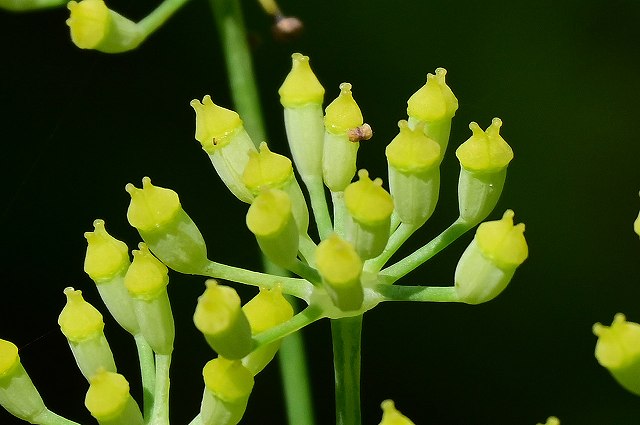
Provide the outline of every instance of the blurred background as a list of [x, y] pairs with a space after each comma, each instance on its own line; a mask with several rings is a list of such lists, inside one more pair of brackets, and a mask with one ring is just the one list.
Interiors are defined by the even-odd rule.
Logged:
[[[397, 121], [406, 117], [406, 100], [438, 66], [448, 69], [447, 81], [460, 101], [442, 171], [441, 201], [434, 217], [407, 245], [405, 254], [430, 240], [457, 217], [457, 162], [452, 150], [469, 137], [468, 122], [477, 120], [484, 129], [495, 115], [505, 121], [501, 132], [515, 152], [501, 201], [490, 218], [499, 218], [507, 207], [516, 210], [516, 220], [524, 222], [531, 255], [502, 296], [481, 306], [386, 303], [365, 315], [362, 356], [363, 424], [378, 424], [381, 414], [379, 403], [388, 397], [417, 424], [462, 425], [534, 424], [556, 414], [564, 425], [632, 425], [640, 421], [640, 399], [622, 390], [594, 358], [593, 322], [610, 324], [615, 312], [624, 312], [631, 321], [640, 321], [640, 242], [631, 227], [640, 207], [640, 146], [637, 129], [640, 89], [640, 2], [633, 0], [542, 0], [534, 2], [472, 1], [282, 1], [281, 8], [305, 21], [305, 33], [294, 42], [280, 43], [271, 37], [271, 21], [252, 0], [243, 3], [272, 150], [287, 153], [278, 89], [289, 69], [291, 52], [306, 53], [332, 101], [341, 82], [348, 81], [375, 137], [360, 148], [359, 166], [386, 180], [385, 145], [397, 134]], [[55, 321], [65, 301], [62, 288], [72, 285], [105, 312], [94, 286], [82, 269], [86, 241], [83, 237], [95, 218], [104, 218], [110, 232], [133, 248], [140, 238], [126, 222], [127, 195], [123, 186], [149, 175], [155, 184], [177, 190], [183, 205], [204, 234], [213, 260], [256, 270], [261, 266], [254, 239], [243, 223], [247, 207], [227, 192], [194, 137], [194, 114], [188, 102], [209, 93], [218, 105], [232, 106], [218, 35], [206, 1], [193, 0], [136, 51], [115, 56], [77, 49], [69, 39], [66, 8], [27, 14], [0, 13], [0, 106], [3, 239], [0, 258], [0, 337], [16, 342], [25, 365], [50, 408], [81, 423], [93, 423], [83, 404], [86, 387]], [[172, 273], [169, 289], [178, 330], [172, 376], [172, 424], [187, 424], [198, 410], [202, 391], [201, 368], [213, 355], [190, 319], [205, 279]], [[329, 322], [324, 320], [305, 329], [318, 425], [335, 423]], [[285, 424], [285, 418], [276, 361], [258, 377], [243, 424]], [[456, 261], [473, 236], [469, 233], [402, 281], [406, 284], [451, 285]], [[121, 370], [139, 391], [133, 341], [108, 318], [106, 331]], [[156, 2], [113, 0], [111, 8], [137, 21], [152, 9]], [[0, 410], [1, 425], [18, 423]], [[245, 301], [256, 291], [242, 290]]]

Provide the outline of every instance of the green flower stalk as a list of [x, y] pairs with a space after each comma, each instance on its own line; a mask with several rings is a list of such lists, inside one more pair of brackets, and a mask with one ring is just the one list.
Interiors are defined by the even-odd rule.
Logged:
[[19, 358], [18, 349], [12, 342], [0, 339], [0, 405], [13, 415], [30, 423], [38, 423], [38, 419], [46, 410], [45, 404], [23, 366]]
[[201, 273], [208, 262], [206, 245], [203, 237], [196, 225], [182, 208], [177, 193], [169, 189], [153, 186], [149, 178], [145, 177], [142, 181], [143, 189], [139, 189], [128, 183], [125, 189], [131, 195], [131, 201], [127, 213], [127, 217], [131, 225], [136, 228], [147, 245], [167, 266], [182, 273], [192, 274]]
[[94, 232], [86, 232], [84, 235], [87, 241], [87, 249], [84, 264], [84, 270], [95, 283], [101, 297], [107, 308], [119, 325], [135, 336], [139, 331], [139, 326], [133, 308], [133, 302], [124, 283], [124, 278], [128, 268], [131, 263], [129, 258], [127, 245], [123, 242], [116, 239], [107, 232], [103, 220], [94, 220]]
[[112, 352], [103, 332], [104, 326], [103, 317], [97, 309], [83, 299], [81, 292], [69, 287], [63, 290], [67, 298], [67, 302], [58, 319], [61, 330], [67, 339], [79, 369], [88, 380], [100, 370], [116, 372], [116, 367]]
[[65, 0], [0, 0], [0, 8], [8, 10], [15, 12], [25, 12], [61, 6], [68, 2]]
[[383, 411], [383, 416], [381, 421], [379, 425], [416, 425], [412, 421], [397, 410], [393, 401], [391, 400], [386, 400], [382, 402], [381, 407]]
[[201, 405], [200, 422], [204, 425], [235, 425], [239, 423], [245, 411], [254, 383], [253, 375], [239, 360], [230, 360], [219, 357], [208, 362], [203, 369], [205, 388]]
[[521, 265], [528, 256], [528, 247], [523, 234], [524, 230], [524, 224], [513, 225], [513, 211], [507, 210], [501, 220], [482, 223], [478, 228], [474, 239], [462, 255], [456, 268], [455, 275], [455, 288], [460, 301], [470, 304], [477, 304], [489, 301], [494, 298], [505, 289], [513, 276], [517, 267]]
[[156, 354], [168, 355], [172, 353], [175, 334], [175, 328], [169, 300], [166, 288], [169, 281], [167, 267], [151, 254], [145, 243], [139, 243], [139, 250], [133, 250], [134, 259], [125, 276], [125, 285], [133, 299], [134, 310], [143, 337]]
[[593, 327], [593, 332], [598, 338], [595, 350], [595, 355], [598, 362], [610, 372], [617, 382], [627, 390], [640, 396], [640, 324], [628, 322], [623, 314], [617, 313], [610, 327], [597, 323]]
[[214, 280], [207, 280], [206, 285], [206, 291], [199, 297], [194, 316], [194, 322], [196, 326], [203, 334], [208, 343], [220, 356], [234, 360], [243, 358], [253, 350], [253, 341], [251, 337], [251, 328], [248, 320], [241, 308], [241, 301], [236, 291], [231, 287], [220, 285]]
[[125, 378], [119, 374], [102, 370], [90, 378], [90, 385], [85, 398], [85, 406], [100, 425], [140, 425], [144, 424], [143, 417], [137, 404], [130, 394], [129, 389], [129, 384]]
[[487, 217], [497, 203], [502, 191], [506, 177], [508, 163], [513, 159], [513, 150], [499, 134], [502, 121], [495, 117], [485, 132], [473, 121], [469, 126], [473, 133], [471, 137], [456, 150], [456, 155], [459, 159], [461, 168], [458, 186], [458, 193], [460, 218], [471, 225], [476, 225]]

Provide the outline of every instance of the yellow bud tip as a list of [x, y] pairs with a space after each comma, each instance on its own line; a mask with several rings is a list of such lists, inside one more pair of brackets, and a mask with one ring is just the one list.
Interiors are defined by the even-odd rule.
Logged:
[[115, 419], [122, 413], [126, 406], [130, 396], [129, 391], [129, 384], [123, 375], [102, 370], [89, 379], [90, 385], [85, 398], [85, 405], [93, 417], [102, 422]]
[[409, 128], [407, 120], [398, 121], [399, 133], [391, 142], [387, 147], [385, 151], [389, 164], [399, 171], [407, 173], [418, 173], [427, 171], [439, 164], [441, 149], [439, 144], [425, 135], [423, 130], [424, 124], [419, 124], [413, 129]]
[[105, 221], [98, 219], [93, 222], [94, 232], [85, 232], [84, 235], [88, 244], [84, 262], [84, 271], [95, 281], [111, 278], [120, 272], [129, 265], [128, 249], [126, 244], [112, 237], [105, 229]]
[[140, 299], [150, 300], [155, 298], [164, 291], [168, 283], [168, 270], [166, 266], [151, 254], [146, 244], [140, 242], [138, 250], [133, 250], [132, 253], [134, 258], [126, 273], [124, 281], [126, 287], [130, 294]]
[[20, 361], [18, 353], [18, 349], [16, 345], [11, 342], [6, 340], [0, 339], [0, 378], [10, 375]]
[[301, 107], [310, 104], [316, 104], [321, 105], [324, 98], [324, 89], [311, 69], [309, 63], [309, 57], [303, 55], [295, 52], [292, 56], [292, 68], [279, 90], [280, 100], [281, 104], [286, 108], [292, 108]]
[[272, 290], [261, 288], [259, 294], [243, 306], [242, 309], [247, 317], [253, 334], [259, 333], [271, 328], [288, 320], [292, 317], [294, 312], [292, 306], [284, 297], [280, 286], [276, 286]]
[[342, 134], [346, 133], [350, 130], [359, 127], [363, 125], [363, 118], [361, 110], [355, 101], [352, 94], [352, 85], [349, 83], [342, 83], [340, 86], [340, 93], [338, 97], [325, 108], [325, 124], [327, 131], [333, 134]]
[[343, 240], [335, 234], [321, 242], [316, 251], [316, 265], [318, 270], [322, 277], [328, 281], [331, 285], [338, 286], [343, 285], [350, 286], [359, 280], [362, 269], [363, 263], [353, 246], [348, 242]]
[[515, 225], [513, 223], [514, 212], [508, 209], [504, 214], [501, 220], [485, 222], [479, 226], [475, 237], [478, 245], [483, 254], [501, 268], [511, 268], [519, 266], [528, 256], [528, 246], [523, 234], [526, 226], [522, 223]]
[[626, 317], [621, 313], [617, 313], [614, 317], [613, 321], [610, 327], [597, 323], [593, 326], [593, 332], [598, 338], [595, 351], [595, 355], [599, 363], [603, 366], [609, 369], [615, 369], [622, 368], [637, 361], [640, 356], [640, 325], [636, 323], [626, 321]]
[[245, 186], [255, 194], [266, 188], [282, 188], [293, 176], [293, 169], [291, 161], [288, 157], [271, 152], [265, 142], [262, 142], [259, 147], [259, 153], [254, 151], [249, 151], [249, 160], [243, 173], [242, 179]]
[[203, 369], [203, 376], [205, 384], [208, 390], [213, 392], [217, 397], [226, 402], [231, 403], [237, 400], [248, 397], [252, 390], [254, 383], [254, 378], [252, 373], [238, 360], [229, 360], [222, 357], [219, 357], [208, 362]]
[[434, 74], [428, 74], [426, 83], [409, 98], [407, 111], [408, 115], [415, 118], [420, 121], [429, 122], [433, 122], [453, 118], [458, 107], [458, 102], [454, 94], [445, 82], [446, 70], [443, 68], [437, 68]]
[[156, 230], [171, 221], [181, 209], [179, 198], [176, 192], [172, 190], [152, 185], [151, 181], [149, 177], [142, 178], [142, 189], [138, 189], [134, 185], [130, 183], [125, 186], [125, 190], [129, 193], [131, 200], [127, 213], [128, 220], [131, 225], [141, 231], [151, 231]]
[[198, 299], [197, 306], [194, 315], [194, 322], [197, 328], [205, 335], [215, 335], [225, 331], [230, 327], [232, 322], [240, 311], [241, 307], [241, 300], [235, 289], [227, 286], [219, 285], [215, 280], [211, 279], [206, 281], [206, 290]]
[[383, 223], [390, 218], [394, 208], [392, 196], [386, 190], [382, 188], [382, 181], [379, 177], [372, 181], [370, 178], [367, 170], [362, 169], [358, 171], [359, 180], [346, 187], [344, 194], [345, 204], [352, 217], [357, 221], [367, 225], [372, 226]]
[[291, 200], [286, 192], [276, 189], [265, 189], [254, 201], [250, 207], [246, 217], [246, 223], [251, 232], [257, 236], [266, 237], [278, 234], [287, 224], [291, 218], [292, 210]]
[[391, 400], [386, 400], [381, 403], [381, 407], [383, 411], [383, 416], [380, 425], [415, 425], [412, 421], [397, 410], [393, 401]]
[[70, 18], [65, 22], [70, 28], [72, 41], [80, 48], [87, 49], [92, 49], [99, 45], [108, 32], [111, 22], [110, 12], [103, 0], [84, 0], [79, 3], [75, 1], [71, 1], [66, 5], [70, 11]]
[[472, 136], [468, 140], [458, 147], [456, 154], [462, 167], [469, 171], [486, 172], [496, 172], [505, 168], [513, 158], [513, 151], [499, 133], [502, 122], [499, 118], [494, 118], [491, 125], [487, 128], [486, 132], [481, 129], [477, 123], [471, 122], [469, 126], [472, 132]]
[[226, 145], [231, 141], [231, 136], [244, 125], [239, 115], [234, 111], [219, 106], [213, 103], [210, 96], [206, 95], [201, 102], [196, 99], [192, 100], [190, 103], [196, 114], [196, 126], [195, 139], [199, 141], [206, 152], [212, 153], [217, 149]]
[[635, 221], [634, 222], [634, 230], [637, 235], [640, 236], [640, 212], [639, 214]]
[[539, 425], [560, 425], [560, 422], [558, 418], [553, 416], [549, 417], [548, 417], [545, 423], [546, 424], [536, 424]]
[[58, 318], [58, 323], [63, 333], [67, 339], [73, 342], [78, 342], [89, 339], [102, 332], [104, 326], [103, 317], [99, 311], [89, 303], [85, 301], [80, 290], [75, 290], [71, 287], [68, 287], [63, 290], [67, 300], [66, 304]]

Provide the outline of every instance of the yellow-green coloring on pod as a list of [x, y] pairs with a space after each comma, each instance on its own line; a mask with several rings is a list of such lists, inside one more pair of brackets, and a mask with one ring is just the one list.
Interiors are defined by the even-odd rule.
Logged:
[[632, 393], [640, 396], [640, 324], [632, 322], [628, 322], [623, 314], [619, 313], [614, 316], [611, 326], [607, 326], [597, 323], [593, 326], [593, 332], [598, 338], [595, 350], [595, 356], [598, 362], [610, 372], [619, 384]]
[[470, 304], [478, 304], [491, 300], [506, 288], [516, 269], [528, 256], [528, 247], [523, 233], [525, 229], [524, 223], [514, 225], [513, 220], [514, 212], [507, 209], [501, 220], [485, 222], [478, 227], [474, 238], [461, 257], [455, 270], [455, 288], [460, 301]]
[[85, 401], [85, 405], [89, 412], [101, 425], [142, 425], [144, 422], [139, 407], [131, 396], [129, 384], [123, 375], [102, 370], [90, 378], [90, 386], [86, 394]]
[[21, 363], [18, 352], [18, 348], [11, 342], [6, 340], [0, 339], [0, 405], [13, 415], [30, 423], [39, 423], [38, 416], [44, 412], [46, 408], [42, 399], [30, 378]]
[[213, 103], [210, 95], [205, 95], [201, 103], [198, 99], [191, 100], [190, 104], [196, 113], [196, 129], [195, 138], [201, 143], [204, 150], [210, 153], [227, 145], [231, 142], [232, 136], [243, 127], [243, 122], [238, 114], [234, 111], [224, 108]]
[[316, 250], [316, 266], [327, 292], [335, 305], [343, 311], [358, 310], [362, 305], [364, 297], [363, 288], [360, 280], [363, 264], [362, 260], [351, 243], [341, 239], [338, 235], [334, 234], [319, 244]]
[[167, 267], [154, 256], [150, 252], [146, 244], [140, 242], [139, 249], [133, 251], [133, 261], [128, 270], [125, 277], [125, 285], [131, 295], [135, 298], [145, 300], [151, 300], [157, 297], [166, 290], [169, 280]]
[[98, 284], [102, 282], [109, 281], [114, 277], [123, 273], [130, 264], [127, 245], [123, 242], [118, 240], [109, 234], [105, 228], [105, 221], [98, 219], [93, 222], [94, 228], [94, 232], [85, 232], [84, 236], [88, 242], [84, 263], [84, 271], [90, 276], [92, 280]]
[[550, 418], [549, 416], [544, 424], [539, 423], [536, 425], [560, 425], [560, 421], [557, 417], [551, 416]]
[[391, 400], [386, 400], [381, 403], [381, 407], [383, 411], [383, 416], [381, 421], [379, 425], [414, 425], [414, 422], [413, 422], [396, 409], [394, 402]]
[[203, 375], [205, 386], [201, 407], [200, 420], [203, 425], [235, 425], [239, 423], [246, 409], [247, 403], [254, 384], [253, 374], [238, 360], [230, 360], [219, 357], [208, 362], [203, 369]]
[[363, 125], [363, 116], [359, 107], [353, 97], [351, 83], [343, 83], [339, 85], [340, 91], [339, 96], [328, 105], [325, 110], [325, 125], [328, 132], [334, 134], [341, 134], [345, 133], [349, 130]]
[[634, 222], [634, 230], [637, 235], [640, 236], [640, 214], [639, 212], [638, 216]]
[[142, 186], [141, 190], [130, 183], [126, 185], [125, 189], [131, 197], [131, 201], [127, 213], [127, 217], [130, 224], [140, 231], [149, 232], [153, 231], [164, 226], [175, 218], [182, 208], [177, 193], [170, 189], [154, 186], [149, 177], [144, 177], [142, 181]]
[[70, 1], [67, 6], [70, 11], [70, 16], [66, 22], [70, 29], [72, 41], [81, 49], [93, 49], [107, 53], [119, 53], [135, 49], [146, 38], [140, 27], [134, 22], [107, 8], [103, 0], [83, 0], [79, 2]]
[[360, 170], [358, 174], [359, 180], [347, 186], [344, 192], [345, 204], [350, 218], [347, 222], [347, 239], [351, 242], [362, 259], [372, 258], [382, 253], [389, 238], [390, 219], [394, 209], [393, 198], [382, 186], [382, 181], [379, 177], [372, 181], [369, 177], [367, 170]]
[[292, 56], [292, 68], [278, 91], [281, 104], [286, 108], [294, 108], [303, 106], [310, 103], [322, 104], [325, 90], [311, 69], [309, 63], [309, 57], [295, 52]]
[[220, 285], [214, 280], [207, 280], [206, 285], [206, 291], [199, 297], [194, 316], [194, 322], [197, 328], [202, 332], [210, 346], [221, 356], [230, 359], [240, 359], [250, 353], [253, 348], [250, 325], [245, 314], [242, 310], [240, 297], [232, 287]]
[[[293, 317], [294, 312], [291, 305], [282, 294], [282, 289], [278, 286], [272, 289], [267, 289], [261, 288], [259, 293], [247, 303], [242, 308], [249, 322], [251, 329], [253, 335], [263, 332], [273, 327], [285, 322]], [[259, 372], [272, 360], [280, 346], [281, 341], [277, 341], [261, 347], [253, 351], [242, 359], [242, 363], [255, 375]]]
[[277, 189], [268, 189], [262, 191], [256, 198], [249, 209], [246, 218], [247, 227], [254, 234], [263, 253], [276, 264], [286, 268], [295, 261], [297, 256], [299, 240], [297, 227], [292, 212], [292, 205], [289, 195], [284, 191]]
[[432, 122], [447, 119], [451, 119], [455, 114], [458, 108], [458, 100], [444, 80], [447, 72], [444, 68], [437, 68], [434, 74], [429, 73], [427, 76], [427, 82], [408, 99], [407, 115], [423, 122]]

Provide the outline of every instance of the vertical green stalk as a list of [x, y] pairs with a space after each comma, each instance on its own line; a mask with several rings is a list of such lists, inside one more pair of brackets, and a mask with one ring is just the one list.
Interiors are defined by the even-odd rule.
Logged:
[[362, 315], [352, 317], [331, 320], [334, 359], [335, 381], [336, 415], [336, 425], [361, 425], [360, 400], [360, 374]]
[[142, 335], [139, 334], [134, 336], [138, 353], [141, 370], [143, 393], [143, 414], [145, 418], [150, 417], [151, 409], [153, 405], [155, 384], [156, 377], [155, 372], [155, 364], [153, 351]]
[[[239, 0], [209, 0], [221, 38], [232, 97], [237, 111], [244, 121], [245, 128], [256, 145], [266, 140], [263, 118], [248, 44], [246, 31]], [[293, 333], [283, 343], [279, 356], [289, 421], [291, 425], [314, 425], [308, 374], [301, 335]], [[271, 274], [283, 275], [286, 271], [269, 262], [263, 257], [265, 271]], [[297, 380], [291, 380], [292, 376], [297, 376]], [[305, 410], [300, 409], [305, 406]]]

